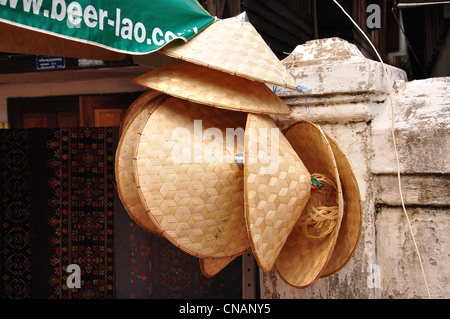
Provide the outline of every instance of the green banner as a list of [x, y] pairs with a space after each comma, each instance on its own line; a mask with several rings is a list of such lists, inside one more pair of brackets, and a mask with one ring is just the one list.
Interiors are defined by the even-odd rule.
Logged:
[[130, 54], [144, 54], [156, 51], [174, 39], [179, 38], [189, 41], [194, 36], [213, 22], [214, 18], [205, 11], [196, 0], [79, 0], [75, 1], [67, 0], [0, 0], [0, 22], [8, 23], [17, 26], [81, 42], [95, 45], [119, 52]]

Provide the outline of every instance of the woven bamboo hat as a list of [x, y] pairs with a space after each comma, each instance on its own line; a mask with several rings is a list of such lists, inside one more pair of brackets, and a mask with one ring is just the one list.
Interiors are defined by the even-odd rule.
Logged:
[[188, 42], [173, 41], [160, 50], [160, 52], [169, 56], [242, 77], [257, 81], [284, 87], [291, 89], [296, 90], [298, 86], [294, 79], [275, 55], [255, 29], [249, 22], [244, 22], [235, 17], [222, 20], [217, 20]]
[[160, 93], [155, 91], [151, 92], [149, 91], [140, 96], [128, 109], [121, 124], [120, 135], [121, 135], [116, 152], [115, 172], [118, 195], [126, 210], [129, 215], [139, 226], [148, 231], [155, 234], [161, 234], [149, 217], [147, 211], [142, 204], [137, 191], [133, 167], [134, 147], [138, 132], [144, 121], [153, 111], [164, 97]]
[[150, 90], [148, 90], [138, 97], [127, 109], [121, 121], [119, 129], [119, 137], [123, 137], [122, 136], [125, 130], [129, 126], [131, 121], [136, 117], [136, 113], [148, 103], [153, 99], [159, 96], [163, 96], [161, 92]]
[[199, 259], [199, 261], [200, 269], [203, 275], [208, 278], [211, 278], [215, 276], [222, 270], [228, 266], [235, 258], [234, 256], [233, 258], [219, 259]]
[[263, 83], [250, 80], [244, 78], [236, 77], [226, 73], [187, 62], [177, 60], [164, 66], [132, 79], [132, 82], [182, 99], [186, 99], [197, 103], [225, 109], [255, 113], [263, 113], [281, 115], [287, 115], [291, 113], [291, 109], [267, 86]]
[[307, 287], [315, 283], [320, 277], [329, 261], [337, 239], [343, 212], [343, 204], [342, 191], [335, 159], [329, 141], [319, 126], [309, 122], [302, 121], [289, 126], [284, 134], [306, 166], [311, 174], [312, 183], [310, 200], [305, 208], [288, 238], [276, 261], [276, 268], [282, 279], [288, 284], [297, 288]]
[[355, 175], [345, 154], [331, 135], [324, 131], [333, 151], [336, 161], [342, 186], [344, 205], [344, 212], [338, 236], [337, 241], [330, 259], [321, 277], [333, 275], [342, 269], [346, 265], [353, 255], [356, 249], [362, 230], [362, 213], [361, 200], [359, 188]]
[[244, 211], [243, 177], [242, 172], [234, 161], [234, 155], [243, 148], [243, 143], [232, 141], [231, 145], [224, 140], [228, 128], [245, 128], [246, 113], [236, 112], [211, 107], [172, 97], [165, 101], [147, 118], [138, 135], [135, 147], [134, 170], [138, 192], [144, 207], [160, 232], [172, 243], [187, 253], [200, 258], [227, 258], [239, 255], [248, 250], [250, 246], [245, 226]]
[[308, 200], [310, 192], [311, 181], [309, 172], [295, 151], [271, 118], [266, 115], [249, 114], [247, 119], [245, 145], [244, 185], [245, 195], [245, 210], [247, 226], [254, 256], [262, 270], [266, 272], [271, 270], [279, 254]]

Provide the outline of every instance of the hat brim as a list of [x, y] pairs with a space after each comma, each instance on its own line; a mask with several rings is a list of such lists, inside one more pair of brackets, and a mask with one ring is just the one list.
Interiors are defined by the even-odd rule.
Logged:
[[335, 140], [329, 133], [324, 132], [331, 146], [335, 157], [342, 186], [344, 205], [344, 212], [337, 240], [330, 259], [321, 277], [325, 277], [333, 275], [340, 271], [350, 260], [354, 254], [358, 244], [362, 231], [362, 210], [360, 192], [357, 180], [347, 157]]
[[271, 118], [266, 115], [249, 114], [246, 125], [244, 179], [245, 199], [245, 210], [246, 222], [253, 253], [258, 264], [264, 272], [271, 270], [282, 248], [308, 200], [311, 186], [310, 175], [307, 169], [295, 151]]
[[137, 190], [133, 167], [134, 148], [138, 133], [145, 119], [151, 114], [163, 97], [159, 92], [151, 92], [149, 91], [140, 96], [128, 109], [124, 117], [121, 127], [120, 137], [117, 148], [116, 153], [115, 171], [117, 190], [120, 199], [129, 216], [142, 228], [156, 235], [160, 235], [160, 232], [148, 215], [147, 211], [142, 204]]
[[136, 115], [137, 112], [142, 108], [151, 100], [163, 94], [161, 92], [153, 90], [148, 90], [140, 95], [133, 103], [129, 106], [124, 114], [119, 127], [119, 138], [121, 138], [124, 132], [127, 128]]
[[199, 263], [200, 269], [203, 275], [207, 278], [212, 278], [218, 274], [232, 262], [236, 257], [231, 257], [233, 258], [219, 259], [205, 259], [201, 258], [199, 259]]
[[340, 184], [337, 166], [331, 147], [321, 128], [313, 123], [305, 121], [300, 121], [287, 128], [284, 132], [286, 137], [311, 174], [318, 173], [325, 175], [333, 181], [337, 188], [337, 193], [338, 217], [336, 225], [331, 233], [327, 236], [321, 239], [310, 239], [307, 235], [302, 232], [300, 227], [294, 227], [288, 238], [275, 263], [276, 269], [281, 278], [289, 285], [296, 288], [304, 288], [313, 285], [324, 271], [333, 251], [339, 231], [343, 212], [343, 201], [341, 184]]
[[195, 102], [201, 104], [230, 110], [260, 114], [289, 115], [291, 110], [269, 87], [262, 83], [255, 81], [233, 76], [226, 73], [187, 62], [181, 61], [175, 61], [162, 67], [132, 79], [132, 82], [164, 93], [179, 98]]

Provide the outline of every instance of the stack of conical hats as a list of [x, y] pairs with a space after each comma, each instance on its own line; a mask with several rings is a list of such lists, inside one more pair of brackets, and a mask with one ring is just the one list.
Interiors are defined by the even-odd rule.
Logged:
[[207, 278], [216, 275], [235, 258], [251, 250], [261, 269], [266, 272], [276, 268], [281, 277], [291, 286], [300, 288], [309, 286], [322, 277], [336, 273], [344, 266], [353, 254], [361, 232], [361, 211], [358, 186], [347, 159], [333, 139], [317, 125], [304, 121], [294, 123], [284, 131], [279, 130], [273, 116], [288, 116], [292, 110], [270, 89], [269, 84], [298, 91], [297, 84], [249, 22], [232, 19], [218, 20], [187, 43], [169, 43], [161, 52], [174, 58], [173, 62], [131, 80], [150, 89], [130, 106], [121, 127], [121, 136], [116, 155], [116, 179], [119, 196], [129, 215], [143, 228], [150, 232], [164, 237], [181, 250], [199, 258], [201, 269]]

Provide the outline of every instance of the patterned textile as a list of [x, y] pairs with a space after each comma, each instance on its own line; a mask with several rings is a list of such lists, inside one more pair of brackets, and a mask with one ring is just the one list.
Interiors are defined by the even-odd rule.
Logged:
[[31, 197], [30, 191], [31, 187], [30, 180], [31, 170], [29, 133], [25, 130], [1, 130], [0, 139], [0, 223], [0, 298], [19, 299], [30, 298], [31, 289]]
[[[114, 166], [111, 128], [65, 128], [54, 132], [54, 138], [48, 141], [47, 146], [54, 152], [55, 157], [48, 162], [49, 167], [53, 169], [54, 174], [49, 183], [54, 195], [50, 200], [50, 204], [53, 208], [54, 214], [50, 217], [49, 222], [53, 229], [53, 233], [50, 238], [53, 251], [50, 262], [54, 270], [50, 283], [54, 288], [53, 298], [114, 298], [113, 237], [113, 178]], [[68, 274], [65, 269], [71, 264], [76, 264], [80, 266], [82, 283], [80, 289], [74, 288], [68, 289], [66, 283]]]
[[[128, 216], [114, 188], [114, 157], [118, 139], [118, 130], [110, 128], [60, 128], [52, 129], [0, 130], [0, 299], [69, 299], [76, 298], [109, 299], [113, 298], [128, 299], [169, 299], [182, 298], [197, 299], [242, 298], [242, 266], [240, 257], [231, 263], [215, 277], [208, 279], [201, 274], [198, 259], [183, 252], [163, 238], [150, 234], [141, 228]], [[80, 266], [81, 288], [68, 288], [66, 283], [69, 275], [66, 268], [72, 263]]]
[[140, 227], [129, 217], [121, 204], [116, 201], [115, 208], [116, 260], [117, 298], [126, 299], [236, 299], [242, 298], [242, 267], [241, 258], [237, 258], [216, 276], [212, 278], [207, 278], [201, 273], [198, 259], [180, 250], [164, 238], [147, 232]]
[[[0, 191], [0, 298], [64, 298], [115, 298], [114, 271], [113, 193], [114, 169], [114, 153], [111, 128], [62, 128], [56, 129], [0, 130], [0, 170], [1, 174]], [[66, 268], [72, 263], [80, 266], [81, 288], [68, 289], [66, 282], [69, 275]]]

